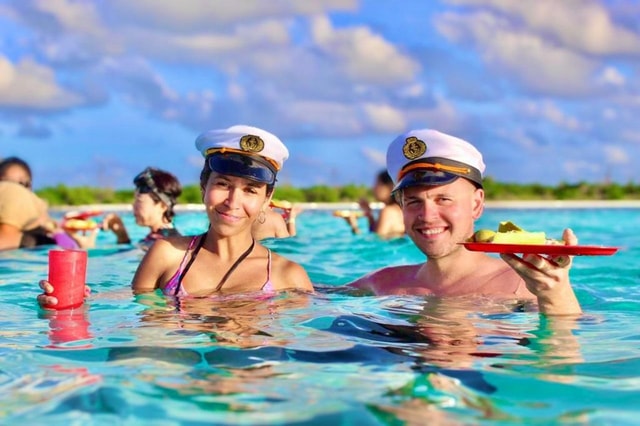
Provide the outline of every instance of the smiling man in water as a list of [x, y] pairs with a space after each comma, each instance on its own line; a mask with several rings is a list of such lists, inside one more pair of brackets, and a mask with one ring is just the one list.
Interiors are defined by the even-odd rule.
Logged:
[[[381, 295], [394, 294], [421, 294], [442, 297], [475, 295], [497, 299], [537, 300], [539, 311], [546, 314], [579, 314], [581, 309], [570, 283], [569, 274], [571, 259], [567, 256], [548, 257], [536, 254], [527, 254], [522, 257], [512, 254], [502, 254], [500, 259], [483, 253], [469, 251], [461, 243], [473, 235], [475, 221], [481, 216], [484, 206], [484, 194], [482, 178], [485, 167], [481, 153], [466, 141], [434, 130], [422, 129], [408, 132], [397, 137], [390, 145], [387, 152], [387, 168], [394, 181], [394, 194], [401, 203], [406, 232], [415, 244], [427, 257], [427, 261], [422, 264], [387, 267], [362, 277], [349, 285]], [[577, 238], [569, 228], [562, 233], [565, 244], [577, 245]]]

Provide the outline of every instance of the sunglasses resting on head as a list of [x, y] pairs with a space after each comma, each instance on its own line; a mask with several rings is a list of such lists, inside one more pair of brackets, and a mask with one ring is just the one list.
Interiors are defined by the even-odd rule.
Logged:
[[134, 184], [136, 187], [136, 191], [140, 194], [153, 194], [162, 202], [167, 206], [170, 207], [173, 205], [171, 198], [164, 193], [159, 190], [153, 179], [152, 172], [150, 168], [146, 168], [134, 178]]

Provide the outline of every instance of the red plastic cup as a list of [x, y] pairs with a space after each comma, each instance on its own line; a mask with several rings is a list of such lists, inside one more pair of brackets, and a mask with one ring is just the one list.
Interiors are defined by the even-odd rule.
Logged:
[[86, 280], [87, 252], [83, 250], [49, 250], [49, 271], [48, 280], [55, 290], [50, 295], [56, 297], [58, 301], [57, 305], [48, 306], [51, 308], [60, 310], [73, 308], [82, 305], [84, 301]]

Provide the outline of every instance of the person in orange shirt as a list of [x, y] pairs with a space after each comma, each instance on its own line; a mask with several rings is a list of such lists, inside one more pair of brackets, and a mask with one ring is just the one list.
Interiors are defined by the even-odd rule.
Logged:
[[0, 250], [4, 250], [60, 243], [76, 246], [74, 242], [59, 228], [57, 223], [49, 216], [47, 203], [32, 191], [32, 174], [29, 165], [22, 159], [15, 157], [8, 157], [0, 162]]

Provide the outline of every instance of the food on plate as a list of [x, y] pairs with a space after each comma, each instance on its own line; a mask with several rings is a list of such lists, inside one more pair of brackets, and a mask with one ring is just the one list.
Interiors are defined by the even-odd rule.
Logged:
[[75, 231], [83, 231], [92, 230], [98, 227], [98, 224], [94, 221], [90, 219], [80, 219], [74, 218], [72, 219], [67, 219], [62, 223], [62, 227], [66, 230]]
[[283, 209], [290, 209], [292, 208], [292, 204], [288, 201], [284, 200], [278, 200], [272, 199], [270, 203], [270, 207], [280, 208]]
[[64, 215], [64, 219], [66, 220], [73, 219], [78, 219], [85, 220], [91, 217], [102, 215], [102, 211], [96, 210], [87, 210], [85, 211], [72, 211], [68, 212]]
[[345, 218], [352, 217], [359, 217], [363, 216], [363, 212], [358, 210], [335, 210], [333, 213], [334, 216], [339, 217]]
[[471, 242], [477, 242], [501, 244], [529, 244], [533, 245], [554, 244], [564, 244], [562, 242], [547, 238], [545, 232], [530, 232], [523, 229], [511, 221], [504, 221], [499, 223], [497, 231], [483, 229], [476, 231], [468, 241]]
[[491, 242], [496, 233], [495, 231], [486, 229], [482, 229], [477, 231], [476, 231], [470, 240], [470, 241], [475, 242]]

